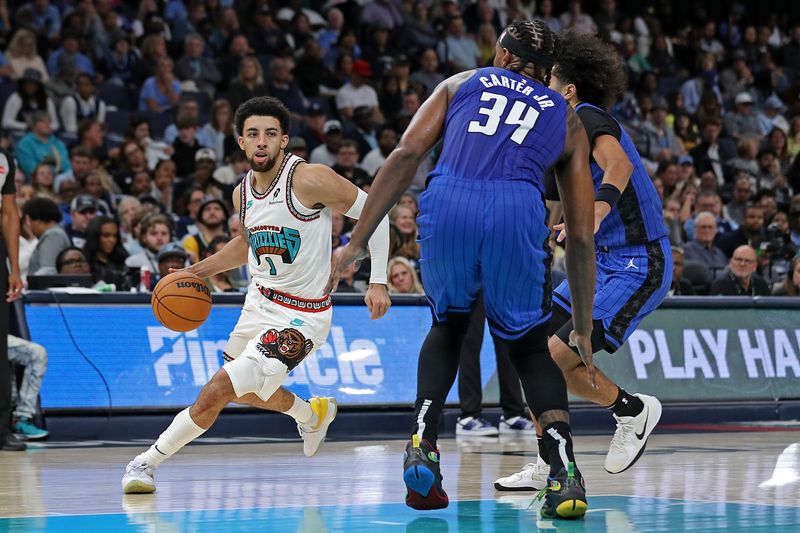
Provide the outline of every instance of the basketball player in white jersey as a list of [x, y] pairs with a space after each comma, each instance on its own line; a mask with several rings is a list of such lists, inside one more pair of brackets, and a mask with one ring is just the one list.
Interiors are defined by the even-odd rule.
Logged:
[[[180, 412], [152, 447], [129, 462], [122, 483], [124, 493], [149, 493], [155, 491], [154, 470], [159, 464], [210, 428], [223, 408], [231, 401], [287, 413], [296, 420], [304, 441], [304, 454], [310, 456], [317, 452], [336, 413], [334, 398], [314, 398], [308, 403], [281, 386], [290, 371], [326, 341], [331, 324], [332, 310], [330, 296], [325, 293], [331, 265], [331, 221], [333, 209], [351, 218], [358, 218], [368, 195], [326, 166], [308, 164], [298, 157], [284, 152], [288, 143], [289, 113], [280, 101], [271, 97], [258, 97], [247, 101], [238, 108], [235, 119], [239, 145], [245, 152], [252, 169], [233, 193], [233, 203], [240, 216], [242, 235], [231, 240], [221, 251], [186, 269], [202, 278], [239, 267], [247, 261], [252, 278], [239, 321], [232, 332], [223, 355], [226, 362], [203, 388], [192, 406]], [[385, 286], [389, 244], [388, 219], [384, 218], [382, 225], [369, 242], [373, 268], [365, 301], [374, 320], [383, 316], [391, 303]]]

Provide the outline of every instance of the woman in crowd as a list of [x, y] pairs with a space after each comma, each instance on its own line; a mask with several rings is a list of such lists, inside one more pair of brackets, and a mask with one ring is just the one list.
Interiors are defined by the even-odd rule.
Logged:
[[13, 78], [18, 79], [22, 77], [26, 70], [33, 69], [39, 73], [43, 82], [47, 82], [49, 78], [46, 66], [43, 59], [38, 53], [36, 37], [34, 33], [30, 29], [22, 28], [14, 34], [5, 53], [6, 58], [12, 69], [13, 73]]
[[396, 226], [401, 236], [401, 240], [398, 255], [402, 256], [415, 262], [420, 258], [420, 253], [419, 245], [416, 241], [418, 228], [413, 211], [404, 205], [397, 205], [390, 211], [389, 216], [390, 222]]
[[410, 261], [403, 257], [397, 256], [389, 260], [388, 267], [388, 290], [390, 294], [425, 294], [416, 272]]
[[228, 94], [228, 99], [233, 109], [235, 109], [245, 101], [256, 96], [264, 96], [268, 94], [264, 81], [262, 67], [258, 59], [254, 56], [246, 56], [240, 60], [238, 76], [231, 82]]
[[31, 175], [31, 186], [33, 187], [36, 196], [45, 197], [49, 198], [55, 201], [57, 200], [57, 195], [54, 190], [54, 183], [55, 179], [53, 170], [51, 165], [46, 163], [39, 163], [34, 169]]
[[84, 252], [89, 263], [94, 282], [101, 281], [114, 284], [119, 292], [129, 290], [129, 285], [124, 275], [127, 253], [122, 245], [118, 224], [113, 218], [106, 216], [98, 216], [91, 221], [87, 229], [87, 238], [84, 247]]
[[206, 137], [214, 140], [214, 145], [209, 147], [213, 149], [217, 159], [216, 162], [217, 166], [221, 166], [233, 152], [239, 150], [237, 139], [233, 129], [233, 111], [231, 103], [225, 99], [218, 99], [213, 104], [211, 112], [211, 120], [201, 128], [201, 137]]

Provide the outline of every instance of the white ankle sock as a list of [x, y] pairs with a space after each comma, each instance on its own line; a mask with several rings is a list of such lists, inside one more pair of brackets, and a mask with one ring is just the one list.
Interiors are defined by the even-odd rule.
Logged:
[[176, 416], [168, 428], [162, 433], [154, 444], [145, 452], [139, 456], [143, 460], [150, 466], [157, 467], [161, 462], [170, 457], [178, 451], [184, 446], [204, 433], [206, 430], [197, 425], [192, 419], [189, 413], [188, 407], [176, 415]]
[[293, 405], [284, 413], [295, 419], [299, 424], [307, 424], [314, 421], [313, 420], [316, 416], [309, 403], [296, 395], [294, 395], [294, 400]]

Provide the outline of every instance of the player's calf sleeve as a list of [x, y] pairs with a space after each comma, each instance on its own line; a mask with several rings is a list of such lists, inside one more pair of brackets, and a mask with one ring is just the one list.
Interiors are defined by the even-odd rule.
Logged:
[[162, 433], [154, 444], [145, 452], [140, 457], [149, 465], [155, 467], [178, 451], [184, 446], [204, 433], [206, 430], [197, 425], [191, 418], [188, 407], [176, 415], [176, 416], [168, 428]]
[[554, 422], [543, 429], [543, 435], [542, 439], [549, 458], [547, 461], [550, 465], [550, 475], [554, 476], [564, 467], [570, 462], [575, 463], [570, 425], [565, 422]]

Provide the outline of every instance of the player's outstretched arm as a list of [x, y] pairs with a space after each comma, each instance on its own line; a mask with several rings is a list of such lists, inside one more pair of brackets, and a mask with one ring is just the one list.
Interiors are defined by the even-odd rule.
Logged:
[[555, 168], [557, 184], [569, 238], [566, 250], [566, 266], [572, 302], [572, 311], [574, 330], [571, 336], [571, 344], [577, 346], [590, 374], [590, 378], [594, 385], [594, 371], [591, 344], [592, 320], [596, 268], [593, 231], [594, 221], [592, 205], [594, 201], [594, 190], [589, 164], [589, 142], [583, 125], [574, 111], [568, 107], [567, 114], [567, 135], [565, 151]]

